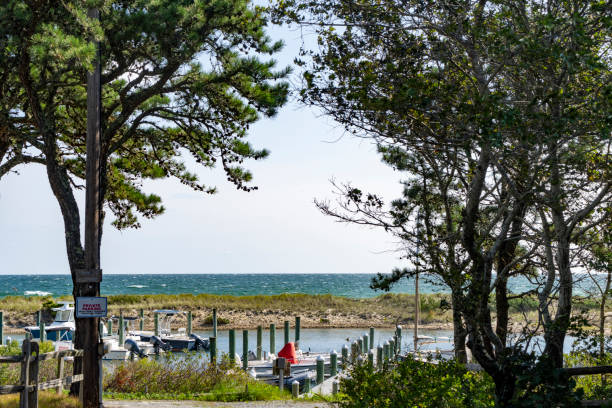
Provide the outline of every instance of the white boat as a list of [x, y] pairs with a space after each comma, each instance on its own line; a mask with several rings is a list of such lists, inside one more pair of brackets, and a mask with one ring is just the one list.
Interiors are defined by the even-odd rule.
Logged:
[[[74, 301], [62, 301], [60, 307], [50, 309], [55, 312], [55, 318], [53, 322], [47, 326], [45, 326], [46, 339], [50, 341], [72, 342], [75, 330], [74, 311]], [[31, 334], [33, 339], [40, 339], [40, 326], [28, 326], [24, 328], [26, 332]]]

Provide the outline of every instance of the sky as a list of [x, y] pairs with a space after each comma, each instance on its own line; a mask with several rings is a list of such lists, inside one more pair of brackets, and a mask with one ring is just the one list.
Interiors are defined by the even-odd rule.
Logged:
[[[378, 230], [338, 223], [317, 211], [313, 199], [334, 199], [330, 179], [350, 183], [367, 191], [379, 194], [388, 201], [401, 195], [400, 174], [383, 164], [370, 141], [345, 135], [341, 127], [315, 110], [292, 101], [273, 119], [263, 119], [251, 128], [248, 140], [256, 147], [270, 150], [270, 156], [263, 161], [244, 163], [253, 173], [258, 190], [248, 193], [240, 191], [226, 181], [221, 172], [192, 168], [207, 185], [217, 185], [218, 193], [212, 196], [196, 192], [170, 179], [145, 183], [145, 191], [160, 194], [167, 212], [152, 220], [142, 220], [142, 228], [118, 231], [106, 222], [102, 239], [101, 264], [104, 274], [161, 273], [363, 273], [390, 272], [393, 267], [400, 266], [394, 238]], [[52, 194], [43, 167], [39, 165], [27, 165], [0, 180], [0, 274], [69, 274], [62, 220], [58, 204]], [[284, 28], [270, 30], [271, 37], [285, 40], [285, 49], [276, 58], [281, 66], [289, 65], [297, 53], [301, 40], [300, 33]], [[84, 194], [77, 194], [83, 220]]]

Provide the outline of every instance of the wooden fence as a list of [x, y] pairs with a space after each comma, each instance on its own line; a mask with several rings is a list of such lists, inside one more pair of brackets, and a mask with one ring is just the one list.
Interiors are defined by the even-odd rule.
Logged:
[[[39, 343], [26, 338], [22, 344], [22, 354], [19, 356], [0, 356], [0, 363], [20, 363], [21, 367], [20, 384], [14, 385], [0, 385], [0, 395], [7, 394], [20, 393], [20, 408], [38, 408], [38, 390], [55, 389], [60, 395], [64, 386], [70, 386], [72, 383], [81, 382], [83, 378], [82, 374], [63, 377], [64, 367], [64, 359], [69, 356], [78, 357], [83, 355], [83, 350], [68, 350], [39, 354]], [[41, 361], [50, 360], [57, 359], [57, 378], [46, 382], [39, 382], [39, 366]]]

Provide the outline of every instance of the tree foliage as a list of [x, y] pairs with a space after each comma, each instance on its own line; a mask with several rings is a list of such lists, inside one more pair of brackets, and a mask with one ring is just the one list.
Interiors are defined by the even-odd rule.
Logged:
[[[412, 261], [443, 278], [453, 293], [453, 308], [461, 313], [459, 324], [465, 327], [473, 355], [495, 381], [498, 403], [508, 403], [515, 395], [518, 373], [506, 357], [520, 347], [509, 342], [508, 302], [517, 294], [508, 293], [508, 278], [525, 273], [533, 280], [539, 301], [537, 327], [544, 329], [550, 365], [558, 368], [562, 363], [563, 340], [570, 324], [575, 247], [594, 226], [609, 220], [612, 195], [610, 153], [611, 105], [610, 46], [611, 10], [605, 1], [447, 1], [341, 0], [323, 3], [297, 0], [280, 2], [283, 19], [317, 31], [319, 49], [303, 49], [298, 62], [304, 69], [302, 100], [323, 110], [356, 136], [374, 139], [385, 162], [406, 174], [404, 196], [385, 209], [380, 198], [351, 187], [341, 187], [339, 206], [319, 201], [319, 209], [344, 221], [379, 226], [401, 237]], [[392, 280], [410, 274], [411, 270], [395, 271]], [[421, 219], [423, 228], [416, 228], [417, 218]], [[423, 249], [416, 257], [416, 243]], [[491, 306], [492, 295], [495, 300], [495, 315]]]

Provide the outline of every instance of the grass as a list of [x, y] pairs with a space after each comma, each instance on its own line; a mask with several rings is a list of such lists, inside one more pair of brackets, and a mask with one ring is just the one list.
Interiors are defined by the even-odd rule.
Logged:
[[[64, 395], [58, 395], [52, 392], [43, 392], [39, 392], [39, 407], [50, 408], [76, 408], [81, 407], [78, 399]], [[19, 408], [19, 394], [11, 394], [0, 396], [0, 408]]]
[[[108, 297], [110, 314], [118, 315], [121, 310], [129, 314], [135, 314], [139, 308], [148, 311], [168, 308], [200, 312], [203, 317], [201, 324], [211, 325], [210, 309], [216, 308], [221, 312], [247, 312], [255, 323], [258, 316], [274, 314], [289, 315], [299, 314], [323, 325], [333, 324], [332, 316], [353, 316], [365, 321], [375, 316], [382, 317], [387, 325], [412, 322], [414, 317], [414, 295], [385, 293], [376, 297], [355, 299], [326, 294], [320, 295], [294, 294], [242, 296], [203, 294], [112, 295]], [[14, 320], [32, 320], [34, 312], [59, 300], [70, 300], [69, 296], [56, 299], [49, 297], [40, 297], [8, 296], [0, 299], [0, 308]], [[442, 304], [451, 304], [450, 294], [425, 294], [420, 297], [421, 309], [421, 322], [427, 324], [448, 323], [452, 321], [451, 311], [446, 307], [441, 307]], [[523, 321], [523, 314], [533, 315], [537, 310], [537, 299], [533, 296], [510, 300], [510, 314], [518, 321]], [[598, 307], [597, 300], [575, 296], [576, 310], [595, 312]], [[219, 316], [219, 324], [234, 324], [231, 318]], [[11, 318], [4, 321], [11, 326]], [[607, 310], [612, 310], [610, 301]]]
[[131, 362], [127, 362], [115, 368], [112, 373], [106, 374], [104, 389], [108, 398], [119, 399], [167, 399], [213, 401], [242, 401], [265, 400], [278, 400], [292, 398], [288, 392], [282, 392], [276, 387], [257, 381], [240, 369], [231, 365], [226, 357], [222, 358], [218, 366], [211, 366], [201, 354], [191, 354], [184, 357], [179, 357], [168, 355], [159, 360], [147, 359]]

